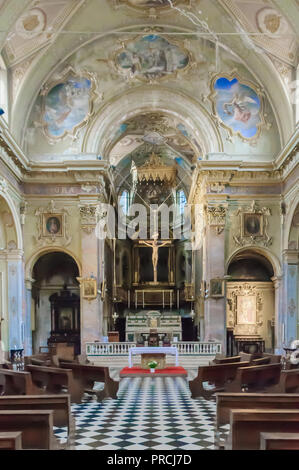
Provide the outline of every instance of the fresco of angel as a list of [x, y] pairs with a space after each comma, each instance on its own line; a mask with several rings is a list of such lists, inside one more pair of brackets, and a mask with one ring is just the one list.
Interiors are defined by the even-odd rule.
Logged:
[[258, 132], [258, 126], [261, 122], [261, 104], [260, 99], [254, 89], [242, 83], [236, 78], [230, 80], [222, 76], [221, 78], [217, 79], [214, 85], [214, 88], [217, 93], [216, 96], [215, 101], [217, 113], [226, 126], [230, 127], [235, 132], [239, 132], [245, 138], [249, 139], [255, 136]]

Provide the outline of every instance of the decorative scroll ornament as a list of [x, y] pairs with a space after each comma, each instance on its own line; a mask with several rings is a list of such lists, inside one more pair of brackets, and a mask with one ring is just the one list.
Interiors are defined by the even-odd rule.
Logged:
[[67, 222], [67, 218], [69, 215], [68, 211], [64, 208], [60, 209], [55, 207], [55, 203], [52, 199], [47, 207], [41, 207], [36, 210], [34, 215], [38, 217], [37, 228], [38, 234], [37, 238], [33, 237], [35, 241], [38, 246], [43, 246], [52, 244], [64, 246], [67, 246], [71, 243], [72, 237], [70, 234], [70, 228]]
[[79, 205], [79, 209], [81, 220], [81, 226], [82, 230], [88, 234], [90, 234], [94, 232], [97, 223], [99, 218], [99, 205], [95, 204], [90, 204], [86, 203], [88, 204], [83, 204]]
[[247, 244], [260, 244], [266, 247], [270, 246], [273, 240], [272, 239], [267, 232], [268, 226], [268, 218], [271, 214], [270, 208], [264, 207], [260, 208], [253, 199], [251, 206], [244, 208], [239, 208], [235, 214], [237, 216], [239, 216], [240, 220], [239, 226], [240, 228], [239, 234], [233, 236], [234, 241], [237, 246], [243, 246]]
[[176, 164], [171, 166], [165, 165], [157, 154], [152, 153], [147, 161], [141, 167], [137, 168], [137, 178], [139, 182], [147, 182], [151, 181], [158, 182], [163, 182], [169, 185], [175, 184], [177, 173], [177, 168]]
[[207, 206], [206, 209], [207, 221], [208, 225], [212, 227], [217, 234], [219, 234], [223, 231], [225, 226], [226, 220], [227, 207], [222, 205], [214, 205], [212, 206]]
[[0, 191], [4, 192], [5, 193], [7, 191], [8, 187], [7, 183], [5, 179], [0, 177]]

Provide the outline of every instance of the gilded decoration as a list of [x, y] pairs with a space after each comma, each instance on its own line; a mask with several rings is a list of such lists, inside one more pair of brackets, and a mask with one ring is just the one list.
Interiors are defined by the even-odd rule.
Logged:
[[183, 72], [187, 72], [195, 63], [191, 57], [191, 53], [186, 49], [181, 41], [174, 41], [163, 34], [163, 37], [159, 32], [151, 31], [143, 35], [139, 35], [131, 39], [122, 42], [120, 49], [116, 50], [112, 61], [117, 71], [123, 75], [129, 80], [147, 82], [153, 83], [171, 77], [177, 78], [178, 74]]
[[78, 72], [69, 66], [60, 75], [43, 87], [40, 93], [42, 101], [41, 104], [41, 125], [46, 138], [51, 142], [56, 142], [61, 140], [68, 136], [76, 138], [79, 130], [87, 124], [93, 115], [94, 102], [99, 95], [96, 91], [96, 79], [94, 74], [86, 71]]
[[231, 293], [231, 298], [227, 299], [229, 307], [228, 313], [227, 324], [227, 328], [234, 328], [234, 336], [254, 336], [258, 335], [258, 328], [263, 325], [263, 315], [262, 313], [263, 303], [261, 294], [257, 291], [256, 287], [246, 283], [243, 284], [234, 286], [234, 287]]
[[131, 10], [144, 16], [156, 16], [157, 13], [166, 12], [173, 8], [177, 7], [178, 5], [187, 6], [191, 6], [191, 0], [113, 0], [116, 7], [123, 6], [128, 6]]
[[259, 86], [239, 77], [237, 72], [233, 71], [229, 74], [225, 73], [214, 75], [211, 81], [211, 92], [209, 96], [213, 107], [213, 114], [217, 124], [223, 126], [228, 132], [231, 139], [234, 134], [238, 136], [245, 142], [255, 143], [260, 136], [262, 128], [269, 128], [269, 124], [266, 124], [264, 110], [264, 93]]
[[50, 203], [47, 207], [41, 207], [36, 210], [34, 215], [38, 217], [37, 228], [38, 236], [34, 238], [38, 246], [43, 246], [51, 244], [59, 244], [63, 246], [67, 246], [71, 243], [72, 237], [70, 234], [70, 228], [67, 222], [68, 212], [65, 208], [60, 209], [56, 208], [55, 203], [52, 199]]
[[136, 168], [137, 174], [137, 178], [139, 182], [159, 181], [166, 183], [168, 185], [173, 185], [175, 182], [177, 174], [177, 169], [176, 165], [169, 166], [163, 163], [162, 159], [158, 155], [153, 152], [142, 166]]
[[227, 207], [223, 205], [210, 205], [206, 207], [206, 211], [207, 221], [208, 225], [213, 228], [215, 232], [219, 235], [223, 231], [225, 226], [226, 220]]
[[272, 239], [267, 232], [268, 226], [268, 218], [271, 214], [270, 208], [264, 207], [260, 208], [254, 200], [251, 205], [251, 206], [243, 208], [238, 209], [235, 215], [239, 217], [239, 234], [233, 236], [234, 241], [237, 246], [243, 246], [247, 244], [261, 244], [266, 247], [270, 246], [273, 240]]

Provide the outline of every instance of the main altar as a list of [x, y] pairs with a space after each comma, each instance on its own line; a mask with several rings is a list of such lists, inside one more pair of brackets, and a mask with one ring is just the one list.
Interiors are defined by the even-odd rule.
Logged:
[[169, 344], [174, 341], [181, 341], [182, 337], [182, 329], [181, 316], [172, 312], [163, 312], [150, 310], [148, 311], [144, 310], [137, 313], [129, 313], [126, 317], [126, 341], [138, 343], [147, 346], [162, 346], [162, 344]]

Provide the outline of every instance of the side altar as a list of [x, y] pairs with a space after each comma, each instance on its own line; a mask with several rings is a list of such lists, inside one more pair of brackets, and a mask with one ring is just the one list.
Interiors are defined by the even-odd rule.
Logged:
[[[130, 313], [126, 315], [126, 341], [146, 346], [149, 345], [157, 346], [175, 341], [181, 341], [182, 335], [182, 326], [181, 317], [179, 314], [175, 314], [171, 312], [163, 312], [150, 310], [136, 313]], [[155, 344], [151, 344], [153, 341], [155, 337]]]

